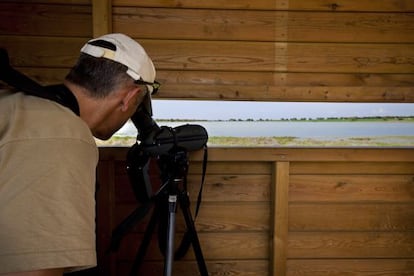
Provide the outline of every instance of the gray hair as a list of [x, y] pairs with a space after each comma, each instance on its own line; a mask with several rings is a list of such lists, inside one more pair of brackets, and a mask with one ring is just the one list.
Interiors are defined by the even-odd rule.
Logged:
[[86, 54], [81, 53], [76, 64], [71, 69], [65, 78], [67, 80], [86, 89], [89, 93], [91, 97], [98, 98], [103, 98], [110, 94], [111, 92], [128, 83], [133, 83], [133, 79], [125, 73], [128, 68], [124, 65], [105, 58], [96, 58]]

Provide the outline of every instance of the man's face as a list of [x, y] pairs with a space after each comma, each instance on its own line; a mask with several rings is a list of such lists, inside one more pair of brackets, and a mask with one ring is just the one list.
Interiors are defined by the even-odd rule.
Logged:
[[116, 92], [109, 100], [118, 101], [119, 103], [110, 114], [108, 114], [99, 126], [92, 130], [94, 136], [99, 139], [104, 140], [108, 139], [125, 124], [128, 120], [136, 111], [139, 106], [142, 102], [147, 92], [147, 89], [145, 85], [132, 84], [125, 87]]

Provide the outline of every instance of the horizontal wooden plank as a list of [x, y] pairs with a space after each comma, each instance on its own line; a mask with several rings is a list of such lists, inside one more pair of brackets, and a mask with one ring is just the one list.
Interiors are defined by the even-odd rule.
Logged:
[[201, 204], [199, 215], [196, 221], [197, 229], [203, 232], [212, 231], [218, 231], [223, 232], [232, 231], [236, 232], [243, 231], [269, 231], [269, 203], [268, 205], [264, 199], [264, 203], [248, 204]]
[[277, 64], [285, 61], [279, 56], [278, 52], [282, 53], [282, 56], [287, 53], [286, 60], [286, 67], [288, 71], [299, 72], [313, 72], [362, 73], [412, 73], [414, 70], [414, 64], [413, 60], [414, 52], [414, 47], [402, 44], [343, 44], [327, 43], [323, 44], [315, 43], [290, 43], [286, 45], [288, 51], [284, 54], [283, 46], [276, 43], [275, 55]]
[[52, 68], [30, 67], [15, 67], [15, 69], [26, 75], [39, 83], [43, 85], [48, 85], [62, 83], [65, 77], [69, 71], [69, 68]]
[[[204, 182], [203, 191], [203, 202], [262, 202], [270, 200], [270, 190], [271, 180], [270, 175], [248, 175], [244, 174], [238, 175], [213, 175], [207, 174]], [[132, 188], [132, 186], [145, 185], [142, 183], [131, 183], [127, 175], [122, 176], [117, 176], [115, 179], [115, 195], [114, 200], [118, 203], [132, 203], [137, 202]], [[187, 179], [188, 191], [190, 195], [190, 199], [195, 202], [197, 198], [201, 184], [201, 174], [197, 175], [189, 175]], [[152, 193], [156, 193], [160, 188], [160, 174], [155, 174], [150, 176], [150, 180], [152, 185]]]
[[89, 38], [63, 37], [47, 37], [25, 36], [0, 36], [0, 47], [7, 49], [9, 54], [11, 65], [17, 67], [44, 67], [69, 68], [74, 65], [79, 54], [81, 48]]
[[370, 175], [374, 174], [378, 175], [397, 174], [413, 174], [414, 170], [414, 162], [405, 162], [402, 159], [401, 162], [349, 162], [345, 163], [339, 162], [292, 162], [290, 166], [290, 171], [291, 175], [302, 174], [307, 174], [305, 175], [314, 174], [365, 174]]
[[[194, 41], [172, 40], [166, 41], [142, 40], [142, 43], [147, 50], [149, 54], [153, 59], [156, 66], [161, 69], [188, 70], [209, 70], [214, 68], [214, 71], [221, 70], [228, 70], [228, 69], [240, 71], [274, 71], [276, 66], [275, 57], [276, 48], [282, 48], [285, 53], [285, 45], [280, 45], [270, 42], [250, 42], [206, 41]], [[281, 64], [282, 67], [286, 67], [286, 64]]]
[[[403, 161], [408, 162], [414, 162], [414, 149], [408, 148], [405, 149], [401, 148], [390, 149], [382, 148], [331, 148], [316, 149], [308, 148], [235, 148], [210, 148], [209, 153], [209, 160], [212, 161], [293, 161], [323, 161], [327, 162], [338, 161], [349, 161], [380, 162], [392, 161], [397, 162]], [[197, 160], [201, 160], [201, 152], [194, 152], [192, 156]]]
[[307, 204], [299, 203], [289, 204], [289, 231], [390, 231], [414, 231], [414, 203], [408, 204], [398, 204], [394, 203], [384, 204], [373, 203], [373, 204], [366, 203], [344, 204], [317, 204], [311, 203]]
[[214, 71], [207, 71], [163, 70], [159, 69], [157, 72], [157, 79], [161, 82], [163, 91], [165, 85], [216, 85], [220, 87], [220, 85], [237, 86], [239, 90], [244, 86], [248, 87], [251, 86], [271, 86], [283, 88], [292, 87], [300, 87], [304, 88], [311, 87], [321, 87], [325, 86], [332, 87], [390, 87], [396, 88], [401, 87], [410, 87], [414, 86], [414, 79], [412, 73], [402, 74], [350, 73], [343, 74], [339, 73], [311, 73], [289, 72], [282, 73], [276, 72], [250, 72]]
[[[122, 7], [113, 9], [113, 31], [127, 33], [134, 37], [155, 39], [216, 40], [228, 40], [275, 41], [275, 34], [281, 32], [286, 33], [286, 29], [281, 26], [277, 27], [276, 19], [281, 20], [280, 16], [274, 12], [266, 11], [220, 10], [198, 9], [171, 9], [149, 8], [130, 8]], [[140, 28], [133, 27], [140, 26]]]
[[74, 4], [78, 5], [89, 5], [91, 4], [91, 0], [2, 0], [2, 2], [10, 2], [15, 3], [17, 2], [22, 3], [49, 4], [55, 4], [70, 5]]
[[309, 0], [305, 1], [299, 0], [279, 0], [278, 1], [282, 7], [285, 6], [292, 10], [315, 10], [338, 11], [385, 11], [383, 12], [392, 11], [414, 11], [414, 3], [409, 0], [401, 0], [397, 1], [389, 0], [376, 1], [364, 0], [341, 0], [333, 2], [324, 0]]
[[[228, 178], [222, 181], [228, 181], [237, 177], [231, 174], [240, 175], [249, 175], [249, 177], [263, 177], [263, 175], [271, 175], [271, 169], [269, 164], [265, 162], [257, 162], [251, 161], [240, 163], [242, 162], [209, 162], [206, 168], [206, 175], [213, 181], [219, 181], [216, 176]], [[115, 163], [115, 174], [121, 181], [126, 180], [127, 176], [127, 166], [125, 161], [126, 157], [126, 152], [130, 149], [127, 147], [113, 148], [101, 148], [104, 155], [112, 153], [119, 158]], [[200, 177], [203, 171], [203, 161], [201, 160], [192, 159], [192, 155], [196, 152], [190, 152], [188, 158], [190, 161], [188, 165], [188, 175], [195, 183], [199, 183]], [[155, 157], [150, 160], [150, 171], [154, 173], [149, 176], [159, 175], [159, 171], [156, 158]], [[105, 158], [103, 155], [102, 160]], [[263, 178], [259, 179], [263, 181]]]
[[138, 5], [136, 1], [132, 0], [113, 0], [112, 2], [114, 7], [119, 6], [128, 6], [151, 7], [164, 7], [187, 8], [202, 8], [207, 9], [211, 8], [226, 9], [274, 9], [276, 6], [276, 1], [272, 0], [258, 0], [253, 2], [248, 0], [229, 1], [223, 0], [194, 1], [188, 0], [182, 0], [178, 1], [174, 0], [141, 0]]
[[[217, 176], [207, 175], [205, 181], [203, 192], [203, 201], [208, 202], [265, 202], [270, 200], [270, 192], [271, 180], [270, 175], [232, 175], [224, 174], [226, 175]], [[189, 191], [195, 201], [200, 186], [201, 176], [197, 176], [195, 177], [189, 177]]]
[[[285, 14], [287, 21], [284, 25], [287, 33], [286, 41], [309, 42], [315, 41], [322, 42], [348, 42], [353, 43], [357, 42], [396, 43], [406, 42], [409, 43], [413, 42], [414, 36], [408, 36], [407, 33], [414, 31], [414, 13], [366, 13], [346, 12], [342, 13], [316, 12], [289, 12]], [[284, 38], [279, 36], [278, 31], [283, 35], [283, 30], [275, 29], [276, 41]], [[376, 1], [380, 3], [385, 1]], [[371, 7], [373, 2], [370, 2]]]
[[[249, 276], [263, 276], [268, 274], [268, 262], [265, 260], [246, 260], [236, 261], [221, 260], [219, 261], [207, 261], [206, 264], [209, 275], [226, 275]], [[174, 261], [171, 275], [190, 276], [198, 275], [199, 271], [198, 264], [194, 261]], [[164, 271], [164, 262], [158, 262], [144, 262], [140, 268], [137, 275], [163, 275]], [[114, 275], [129, 275], [131, 269], [132, 263], [124, 262], [119, 262], [117, 265], [117, 273]]]
[[414, 87], [301, 87], [291, 88], [287, 87], [283, 88], [275, 87], [269, 87], [269, 98], [275, 101], [286, 100], [295, 102], [304, 100], [306, 101], [329, 102], [393, 102], [397, 103], [414, 102]]
[[[206, 261], [227, 259], [225, 260], [236, 260], [267, 259], [269, 250], [267, 237], [268, 233], [264, 232], [244, 232], [242, 233], [232, 232], [230, 233], [198, 233], [201, 247], [204, 257]], [[142, 235], [136, 234], [132, 234], [127, 236], [126, 236], [117, 255], [117, 260], [133, 260], [140, 242], [142, 239]], [[156, 238], [154, 236], [147, 251], [146, 260], [162, 260], [162, 258]], [[183, 259], [186, 260], [196, 260], [191, 249]], [[176, 245], [180, 242], [181, 237], [176, 234]]]
[[[240, 147], [224, 148], [217, 147], [213, 148], [209, 148], [208, 158], [209, 162], [216, 162], [239, 161], [241, 166], [246, 165], [245, 167], [241, 167], [237, 170], [242, 173], [244, 168], [249, 168], [250, 162], [260, 164], [264, 161], [305, 161], [332, 162], [336, 161], [359, 162], [373, 162], [373, 164], [387, 162], [396, 162], [400, 164], [403, 162], [410, 162], [409, 169], [414, 161], [414, 148], [256, 148]], [[129, 148], [116, 148], [106, 147], [100, 149], [101, 160], [125, 160], [126, 153]], [[189, 161], [203, 161], [203, 151], [196, 151], [190, 153]], [[263, 169], [270, 168], [264, 165]]]
[[365, 0], [339, 0], [334, 3], [324, 0], [309, 0], [305, 1], [299, 0], [261, 0], [255, 1], [243, 0], [235, 1], [217, 0], [199, 1], [183, 0], [179, 1], [171, 0], [141, 0], [138, 6], [136, 1], [132, 0], [113, 0], [113, 6], [130, 6], [153, 7], [165, 7], [188, 8], [200, 8], [223, 9], [263, 9], [268, 10], [272, 9], [291, 10], [311, 10], [334, 11], [414, 11], [414, 5], [412, 1], [408, 0], [402, 0], [398, 1], [390, 0], [377, 1]]
[[407, 202], [414, 203], [414, 171], [409, 175], [291, 175], [289, 186], [289, 198], [290, 202], [381, 202]]
[[[270, 177], [271, 171], [271, 164], [267, 162], [262, 162], [258, 161], [258, 162], [253, 161], [241, 162], [228, 162], [224, 161], [224, 162], [219, 161], [217, 162], [209, 162], [207, 166], [207, 175], [226, 175], [230, 174], [243, 175], [269, 175]], [[190, 164], [189, 173], [202, 172], [202, 162], [195, 162], [191, 159]]]
[[278, 72], [361, 73], [412, 73], [414, 69], [413, 57], [414, 53], [414, 48], [403, 44], [348, 44], [326, 43], [289, 43], [255, 42], [204, 41], [168, 41], [142, 40], [142, 44], [148, 51], [149, 55], [153, 58], [157, 68], [163, 69], [186, 70], [226, 70], [272, 72]]
[[[199, 233], [206, 232], [231, 232], [254, 231], [269, 231], [269, 206], [266, 202], [262, 203], [213, 203], [202, 201], [199, 213], [197, 217], [195, 217], [195, 206], [196, 201], [195, 200], [191, 202], [190, 210], [191, 209], [192, 216], [195, 220], [196, 228]], [[127, 217], [136, 207], [136, 205], [130, 204], [116, 204], [114, 215], [114, 224], [117, 225]], [[146, 230], [147, 224], [152, 213], [152, 211], [146, 216], [135, 224], [132, 230], [133, 232], [142, 233]], [[178, 209], [176, 217], [177, 218], [176, 231], [178, 233], [184, 232], [185, 228], [185, 224], [182, 211]]]
[[2, 19], [0, 22], [0, 35], [18, 35], [22, 36], [27, 35], [45, 36], [92, 37], [92, 14], [90, 6], [80, 5], [52, 5], [24, 3], [16, 3], [0, 2], [0, 16]]
[[[257, 189], [259, 185], [264, 187], [270, 183], [270, 164], [262, 162], [245, 162], [241, 164], [236, 162], [208, 162], [207, 167], [205, 185], [216, 186], [207, 189], [224, 189], [223, 192], [232, 187], [251, 185]], [[203, 166], [201, 162], [195, 161], [190, 161], [188, 176], [188, 184], [190, 188], [198, 189], [201, 182], [202, 168]], [[115, 163], [115, 170], [116, 188], [121, 190], [125, 189], [126, 184], [128, 187], [130, 183], [125, 163], [120, 161]], [[150, 179], [153, 183], [155, 188], [159, 187], [160, 181], [160, 173], [156, 167], [152, 166], [150, 168]], [[128, 198], [125, 196], [119, 195], [119, 198]], [[264, 191], [262, 187], [260, 193]]]
[[256, 41], [325, 42], [374, 42], [407, 43], [414, 42], [414, 15], [410, 13], [342, 13], [308, 12], [260, 11], [232, 10], [178, 9], [142, 8], [122, 7], [113, 9], [113, 31], [126, 33], [134, 37], [150, 39], [217, 40]]
[[285, 87], [261, 85], [255, 86], [214, 85], [182, 85], [166, 84], [161, 87], [157, 97], [159, 99], [178, 99], [195, 100], [199, 99], [210, 100], [230, 100], [267, 101], [315, 102], [384, 102], [407, 103], [414, 102], [414, 87], [367, 87], [363, 86], [353, 87], [332, 87], [322, 86], [318, 87], [314, 86], [304, 87]]
[[288, 239], [288, 246], [287, 250], [288, 258], [311, 258], [309, 259], [318, 258], [336, 259], [339, 258], [350, 258], [354, 259], [361, 258], [412, 258], [414, 255], [414, 232], [323, 232], [289, 232]]
[[[414, 48], [403, 44], [346, 44], [324, 43], [281, 43], [261, 42], [193, 41], [141, 40], [142, 44], [154, 61], [156, 68], [172, 70], [201, 70], [212, 71], [223, 70], [269, 72], [282, 72], [357, 73], [412, 73], [414, 69], [413, 58], [414, 54]], [[38, 66], [59, 68], [72, 66], [79, 52], [86, 39], [76, 38], [59, 38], [0, 36], [0, 46], [9, 49], [12, 65], [24, 67]], [[27, 51], [27, 45], [31, 45], [31, 51]]]
[[[218, 86], [218, 88], [227, 86], [230, 91], [232, 86], [237, 88], [239, 91], [243, 91], [243, 87], [248, 87], [269, 86], [287, 89], [291, 88], [298, 89], [307, 89], [327, 87], [331, 90], [338, 88], [351, 90], [353, 88], [369, 87], [387, 89], [410, 88], [414, 86], [414, 81], [413, 74], [369, 74], [349, 73], [345, 74], [337, 73], [299, 73], [291, 72], [287, 73], [267, 72], [242, 72], [220, 71], [221, 72], [207, 71], [163, 70], [159, 69], [157, 72], [157, 78], [162, 86], [161, 90], [154, 97], [167, 98], [166, 94], [178, 97], [183, 93], [179, 92], [173, 93], [172, 88], [181, 89], [189, 90], [189, 86], [199, 87], [206, 86], [212, 94], [212, 86]], [[60, 68], [22, 67], [16, 67], [16, 69], [24, 73], [43, 84], [57, 83], [61, 82], [67, 73], [69, 69]], [[187, 92], [186, 95], [198, 96]]]
[[332, 259], [328, 261], [315, 259], [309, 260], [293, 259], [287, 261], [287, 276], [300, 275], [325, 276], [326, 275], [353, 275], [366, 276], [386, 274], [387, 275], [414, 275], [414, 259], [358, 259], [338, 260]]

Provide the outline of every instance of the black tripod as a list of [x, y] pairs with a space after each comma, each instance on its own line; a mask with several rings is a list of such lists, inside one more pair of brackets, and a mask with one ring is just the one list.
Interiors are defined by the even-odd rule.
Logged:
[[[201, 276], [208, 276], [207, 269], [190, 209], [190, 202], [187, 190], [186, 178], [188, 171], [187, 151], [173, 151], [171, 154], [160, 156], [159, 163], [161, 174], [162, 186], [152, 198], [151, 202], [154, 203], [154, 209], [144, 234], [143, 240], [136, 255], [131, 271], [131, 275], [137, 275], [139, 267], [142, 263], [153, 233], [158, 221], [159, 227], [158, 236], [160, 250], [164, 255], [164, 276], [168, 276], [172, 275], [172, 268], [174, 259], [179, 259], [185, 255], [190, 245], [192, 245], [196, 258], [199, 270]], [[186, 231], [180, 245], [174, 255], [174, 242], [177, 208], [178, 204], [182, 211], [186, 225]], [[129, 216], [121, 224], [118, 228], [122, 228], [122, 232], [129, 228], [141, 218], [149, 210], [150, 204], [146, 204], [138, 208]], [[116, 228], [115, 232], [120, 231]]]

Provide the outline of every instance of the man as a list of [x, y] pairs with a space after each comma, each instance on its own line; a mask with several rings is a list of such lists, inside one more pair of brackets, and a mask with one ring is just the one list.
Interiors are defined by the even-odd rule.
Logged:
[[0, 91], [0, 275], [21, 275], [28, 276], [61, 275], [65, 272], [96, 266], [95, 239], [95, 171], [98, 160], [98, 152], [93, 136], [100, 139], [108, 139], [134, 114], [140, 104], [150, 112], [150, 94], [159, 87], [155, 80], [155, 69], [151, 60], [141, 46], [129, 37], [122, 34], [109, 34], [90, 41], [82, 48], [78, 61], [65, 78], [64, 85], [56, 86], [56, 91], [65, 91], [76, 98], [73, 110], [52, 101], [18, 92]]

